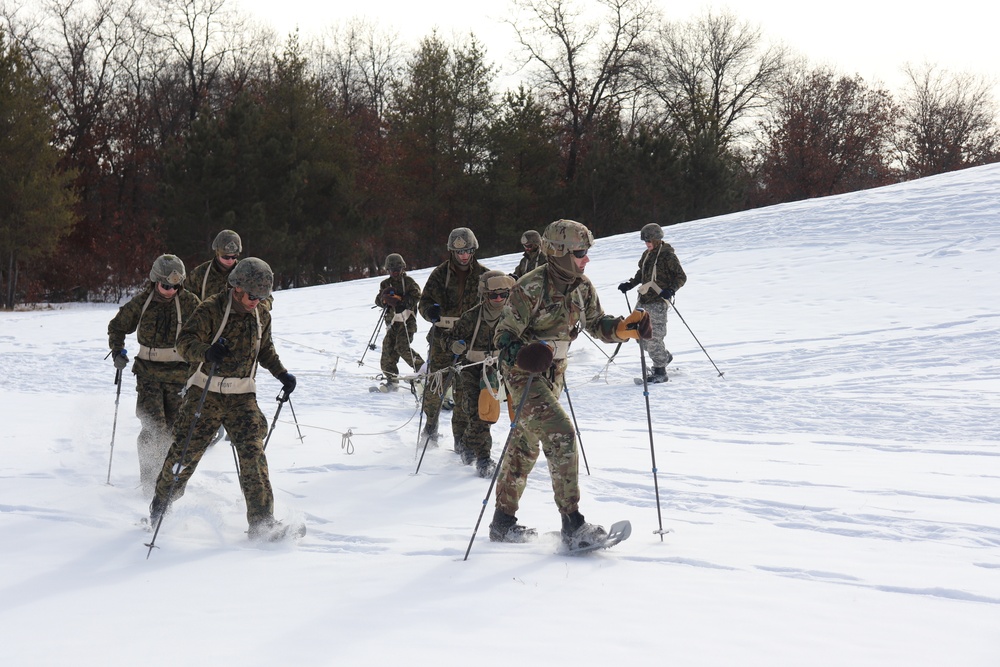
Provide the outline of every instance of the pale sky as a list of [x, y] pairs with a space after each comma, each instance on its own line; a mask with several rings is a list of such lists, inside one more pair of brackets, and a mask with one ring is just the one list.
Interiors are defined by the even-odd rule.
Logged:
[[[699, 0], [653, 0], [668, 17], [682, 20], [703, 12], [706, 8], [727, 9], [738, 17], [760, 26], [768, 39], [780, 42], [808, 58], [813, 65], [830, 65], [843, 74], [859, 74], [868, 81], [881, 81], [894, 91], [904, 83], [900, 68], [907, 62], [919, 65], [927, 61], [954, 72], [967, 72], [1000, 79], [1000, 61], [996, 47], [996, 32], [1000, 23], [1000, 6], [980, 0], [958, 0], [921, 6], [912, 2], [844, 0], [836, 4], [791, 2], [784, 0], [747, 0], [725, 4], [703, 2]], [[236, 4], [285, 35], [297, 26], [305, 37], [353, 17], [366, 17], [384, 29], [397, 31], [404, 40], [415, 43], [436, 28], [443, 37], [473, 33], [487, 46], [489, 58], [505, 69], [514, 44], [511, 28], [500, 21], [510, 7], [506, 1], [480, 2], [473, 0], [369, 0], [359, 4], [312, 0], [233, 0]]]

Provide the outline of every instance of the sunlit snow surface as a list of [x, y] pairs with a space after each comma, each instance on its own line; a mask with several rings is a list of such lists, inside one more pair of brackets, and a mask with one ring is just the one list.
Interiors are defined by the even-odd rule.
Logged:
[[[634, 342], [606, 369], [611, 347], [580, 338], [571, 351], [569, 386], [590, 474], [581, 469], [582, 511], [592, 523], [631, 519], [633, 536], [612, 550], [578, 558], [559, 555], [551, 538], [527, 545], [491, 544], [486, 537], [492, 499], [467, 561], [462, 561], [489, 486], [453, 454], [448, 437], [416, 467], [418, 413], [410, 394], [371, 394], [380, 350], [364, 352], [379, 314], [370, 308], [379, 279], [278, 292], [274, 303], [274, 334], [281, 359], [300, 380], [293, 401], [302, 442], [286, 405], [267, 450], [279, 519], [305, 521], [310, 532], [298, 543], [261, 547], [246, 541], [244, 506], [229, 445], [214, 446], [165, 521], [149, 560], [140, 521], [149, 505], [138, 487], [134, 377], [127, 373], [120, 401], [111, 480], [106, 486], [116, 396], [105, 330], [118, 305], [77, 305], [0, 314], [0, 637], [0, 665], [761, 665], [1000, 665], [1000, 164], [874, 190], [740, 213], [665, 229], [689, 276], [676, 304], [690, 329], [672, 313], [667, 343], [674, 355], [669, 384], [650, 387], [651, 443]], [[587, 269], [609, 314], [628, 312], [617, 284], [632, 275], [644, 246], [636, 233], [602, 239], [600, 222], [588, 221], [599, 238]], [[543, 457], [523, 497], [518, 519], [546, 534], [560, 526]], [[258, 398], [270, 422], [279, 384], [264, 371]], [[513, 270], [519, 255], [481, 259], [490, 268]], [[495, 458], [510, 428], [505, 416], [493, 428]], [[425, 321], [415, 344], [425, 350]], [[428, 268], [410, 272], [422, 285]]]

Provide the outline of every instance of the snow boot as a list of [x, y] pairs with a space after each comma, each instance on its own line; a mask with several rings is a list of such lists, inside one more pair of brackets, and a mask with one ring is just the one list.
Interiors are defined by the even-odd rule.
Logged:
[[454, 446], [454, 450], [460, 457], [463, 464], [468, 465], [472, 463], [476, 458], [476, 454], [463, 444], [460, 438], [455, 438]]
[[288, 530], [287, 526], [272, 517], [267, 517], [255, 520], [249, 524], [248, 536], [251, 541], [276, 541], [284, 538]]
[[152, 501], [150, 505], [150, 525], [155, 527], [166, 512], [169, 509], [170, 503], [162, 499], [154, 493]]
[[570, 551], [594, 545], [605, 541], [609, 535], [603, 527], [598, 525], [587, 523], [583, 515], [577, 511], [567, 515], [562, 515], [562, 526], [561, 535], [564, 543]]
[[537, 537], [537, 531], [532, 528], [527, 528], [518, 524], [515, 516], [504, 513], [500, 509], [496, 509], [493, 519], [490, 525], [489, 536], [491, 542], [523, 543], [531, 541]]
[[421, 445], [426, 444], [431, 447], [438, 447], [438, 439], [439, 435], [436, 428], [432, 430], [426, 427], [425, 427], [422, 432], [420, 439]]
[[476, 461], [476, 470], [479, 477], [484, 478], [491, 478], [494, 474], [496, 470], [496, 462], [489, 457], [479, 457]]
[[650, 384], [663, 383], [668, 381], [668, 378], [665, 367], [653, 367], [651, 374], [647, 376], [647, 383]]

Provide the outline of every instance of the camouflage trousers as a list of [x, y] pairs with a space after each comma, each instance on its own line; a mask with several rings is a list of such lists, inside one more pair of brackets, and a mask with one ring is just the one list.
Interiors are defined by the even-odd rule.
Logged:
[[136, 406], [136, 415], [140, 422], [140, 431], [137, 441], [138, 456], [140, 472], [140, 483], [145, 494], [152, 494], [172, 439], [172, 428], [183, 401], [181, 393], [185, 384], [154, 381], [137, 375], [136, 380], [137, 401]]
[[[156, 484], [156, 497], [163, 499], [176, 500], [184, 494], [188, 482], [218, 429], [223, 424], [230, 436], [239, 460], [241, 488], [246, 502], [248, 524], [273, 517], [273, 493], [269, 478], [267, 461], [263, 449], [263, 441], [267, 431], [267, 422], [257, 403], [255, 394], [223, 394], [208, 392], [200, 417], [195, 424], [190, 441], [185, 452], [185, 444], [202, 392], [202, 388], [192, 387], [188, 391], [174, 426], [174, 439], [165, 459]], [[180, 464], [180, 472], [175, 483], [173, 469]]]
[[[459, 373], [457, 384], [455, 411], [461, 411], [466, 418], [466, 426], [464, 432], [459, 437], [463, 445], [474, 453], [477, 458], [489, 457], [492, 449], [491, 424], [479, 418], [479, 408], [480, 382], [482, 371], [482, 365], [476, 365], [464, 369]], [[459, 395], [463, 403], [459, 406]]]
[[401, 359], [411, 367], [414, 371], [418, 371], [423, 364], [423, 359], [419, 353], [412, 349], [411, 344], [416, 328], [414, 324], [413, 331], [409, 331], [403, 323], [394, 323], [388, 327], [382, 343], [382, 350], [380, 362], [380, 367], [387, 380], [399, 376], [398, 361]]
[[[507, 514], [515, 515], [529, 475], [539, 455], [539, 443], [547, 461], [556, 504], [560, 514], [569, 514], [578, 510], [580, 498], [579, 481], [579, 457], [574, 428], [571, 420], [560, 404], [559, 397], [563, 389], [566, 360], [556, 362], [555, 373], [535, 376], [515, 427], [496, 483], [496, 508]], [[514, 407], [519, 406], [529, 374], [510, 368], [506, 379]]]
[[667, 333], [667, 322], [668, 304], [662, 299], [656, 299], [655, 301], [641, 305], [649, 314], [652, 327], [652, 339], [643, 342], [643, 346], [654, 367], [665, 367], [671, 357], [665, 345], [664, 339]]
[[[464, 433], [468, 423], [468, 417], [464, 407], [465, 403], [464, 395], [460, 383], [453, 383], [453, 373], [445, 370], [441, 379], [440, 393], [427, 388], [428, 384], [423, 385], [426, 390], [423, 396], [423, 407], [426, 418], [426, 427], [429, 432], [436, 432], [443, 398], [449, 386], [453, 384], [454, 408], [452, 412], [451, 423], [454, 439], [460, 439]], [[454, 355], [448, 347], [441, 345], [445, 337], [440, 331], [434, 331], [428, 366], [431, 373], [441, 369], [447, 369], [454, 363]]]

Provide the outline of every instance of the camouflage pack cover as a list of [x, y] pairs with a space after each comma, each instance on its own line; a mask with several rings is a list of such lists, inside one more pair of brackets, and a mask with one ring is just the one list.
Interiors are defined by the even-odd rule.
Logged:
[[471, 229], [465, 227], [461, 227], [452, 230], [449, 235], [447, 247], [449, 251], [468, 250], [475, 251], [479, 246], [478, 241]]
[[149, 276], [152, 282], [161, 282], [176, 285], [180, 284], [185, 280], [186, 274], [184, 264], [180, 258], [171, 254], [165, 254], [158, 257], [153, 264]]
[[273, 272], [267, 263], [259, 258], [249, 257], [240, 261], [230, 273], [228, 279], [229, 284], [255, 296], [265, 298], [271, 294], [273, 283]]
[[478, 289], [478, 294], [481, 300], [487, 292], [513, 288], [516, 283], [515, 279], [502, 271], [496, 270], [490, 270], [483, 273], [480, 277]]
[[533, 245], [537, 247], [541, 245], [541, 236], [536, 230], [528, 230], [521, 236], [521, 245]]
[[406, 264], [404, 259], [399, 253], [392, 253], [387, 256], [384, 262], [384, 270], [391, 272], [398, 271], [402, 271], [406, 269]]
[[642, 227], [640, 234], [641, 241], [648, 242], [662, 240], [664, 237], [663, 231], [661, 226], [655, 223], [649, 223]]
[[543, 253], [547, 256], [561, 257], [575, 250], [587, 250], [594, 244], [594, 238], [587, 226], [575, 221], [562, 219], [551, 223], [546, 228], [542, 236], [541, 248]]
[[242, 244], [240, 236], [234, 231], [226, 229], [219, 232], [212, 244], [212, 249], [219, 255], [238, 255], [242, 253]]

